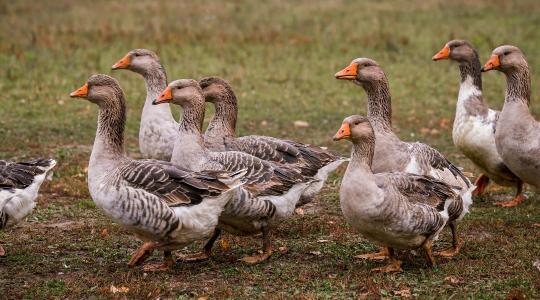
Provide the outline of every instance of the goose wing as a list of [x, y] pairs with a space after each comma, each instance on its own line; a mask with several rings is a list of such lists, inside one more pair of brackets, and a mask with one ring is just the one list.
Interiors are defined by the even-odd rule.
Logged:
[[408, 202], [425, 204], [435, 208], [439, 211], [444, 210], [446, 201], [451, 201], [457, 199], [459, 196], [454, 189], [459, 187], [452, 187], [445, 183], [432, 177], [412, 174], [408, 173], [386, 173], [385, 176], [377, 176], [377, 183], [380, 188], [391, 188], [407, 198]]
[[225, 152], [213, 152], [213, 159], [221, 163], [225, 170], [234, 172], [243, 169], [247, 171], [245, 177], [246, 183], [245, 187], [255, 196], [262, 195], [281, 195], [287, 192], [296, 184], [309, 180], [309, 179], [293, 169], [287, 166], [278, 163], [265, 161], [252, 155], [246, 153], [235, 151], [229, 151]]
[[5, 190], [24, 189], [33, 183], [35, 176], [40, 175], [52, 168], [56, 163], [56, 161], [49, 159], [36, 159], [36, 160], [21, 162], [14, 162], [0, 161], [0, 189]]
[[443, 174], [449, 172], [454, 178], [456, 182], [463, 188], [468, 188], [472, 187], [470, 180], [464, 175], [462, 171], [453, 164], [441, 154], [441, 153], [430, 146], [422, 143], [418, 142], [411, 144], [412, 148], [412, 156], [416, 157], [420, 165], [425, 168], [432, 168], [435, 172], [439, 172]]
[[120, 170], [122, 178], [128, 185], [138, 189], [142, 189], [157, 196], [166, 202], [170, 206], [195, 205], [201, 203], [205, 197], [216, 197], [230, 188], [223, 180], [229, 178], [230, 173], [215, 171], [211, 171], [193, 172], [177, 167], [170, 163], [152, 160], [134, 160], [125, 164]]
[[318, 170], [322, 168], [328, 164], [342, 158], [321, 148], [288, 140], [283, 140], [271, 137], [251, 135], [237, 138], [227, 138], [224, 140], [226, 151], [239, 151], [247, 153], [264, 160], [276, 162], [297, 167], [303, 175], [310, 176], [314, 176]]

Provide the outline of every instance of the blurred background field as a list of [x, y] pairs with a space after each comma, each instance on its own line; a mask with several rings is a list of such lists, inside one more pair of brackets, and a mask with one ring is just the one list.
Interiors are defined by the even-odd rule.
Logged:
[[[526, 53], [533, 73], [532, 112], [540, 118], [540, 30], [540, 2], [535, 0], [513, 1], [496, 0], [450, 1], [178, 1], [0, 1], [0, 158], [16, 159], [51, 155], [60, 161], [53, 182], [44, 187], [38, 208], [23, 225], [0, 234], [0, 243], [6, 245], [9, 257], [0, 261], [0, 298], [85, 298], [89, 297], [166, 298], [228, 297], [233, 298], [345, 298], [368, 297], [473, 298], [540, 297], [540, 269], [532, 265], [540, 259], [540, 229], [532, 225], [540, 222], [540, 197], [530, 192], [524, 205], [510, 209], [494, 208], [492, 201], [510, 197], [512, 191], [494, 187], [487, 196], [476, 200], [472, 212], [461, 225], [466, 241], [462, 254], [451, 260], [440, 259], [438, 268], [428, 270], [422, 258], [404, 253], [406, 273], [394, 275], [370, 274], [368, 270], [377, 263], [353, 261], [352, 256], [376, 248], [353, 233], [341, 217], [337, 192], [341, 174], [336, 175], [315, 204], [283, 226], [276, 237], [276, 247], [286, 247], [264, 264], [246, 267], [235, 259], [258, 249], [259, 239], [225, 236], [231, 246], [216, 247], [214, 259], [198, 264], [178, 264], [172, 273], [148, 274], [126, 268], [126, 261], [139, 242], [106, 218], [93, 204], [86, 189], [85, 170], [95, 132], [97, 107], [68, 97], [69, 92], [82, 85], [92, 73], [111, 74], [119, 80], [128, 98], [127, 148], [131, 156], [138, 156], [138, 125], [145, 94], [143, 78], [127, 71], [110, 71], [110, 66], [132, 48], [147, 48], [158, 52], [170, 80], [216, 75], [231, 81], [239, 99], [239, 133], [272, 135], [325, 146], [346, 155], [350, 145], [330, 141], [345, 115], [366, 114], [366, 97], [362, 89], [350, 83], [334, 80], [333, 74], [361, 55], [377, 60], [387, 73], [393, 98], [394, 125], [401, 138], [430, 142], [468, 172], [478, 175], [471, 163], [452, 146], [451, 131], [459, 80], [458, 66], [447, 61], [432, 63], [431, 58], [450, 38], [467, 39], [476, 47], [484, 63], [494, 46], [513, 43]], [[492, 107], [502, 108], [506, 81], [499, 72], [484, 73], [484, 96]], [[307, 121], [309, 128], [296, 128], [293, 121]]]

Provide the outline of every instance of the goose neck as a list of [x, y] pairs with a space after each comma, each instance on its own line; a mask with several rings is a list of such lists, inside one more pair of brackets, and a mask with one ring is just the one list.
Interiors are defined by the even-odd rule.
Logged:
[[375, 139], [373, 135], [369, 137], [365, 137], [362, 141], [353, 141], [353, 145], [351, 153], [351, 157], [349, 165], [352, 167], [360, 168], [365, 170], [371, 172], [372, 163], [374, 154]]
[[120, 99], [116, 100], [107, 101], [107, 103], [100, 106], [98, 118], [98, 123], [94, 145], [92, 151], [90, 165], [92, 162], [110, 160], [116, 161], [119, 158], [124, 156], [124, 139], [123, 135], [125, 126], [126, 114], [125, 106], [123, 96], [121, 96]]
[[165, 71], [163, 67], [160, 65], [154, 68], [150, 68], [143, 73], [142, 74], [145, 81], [146, 89], [146, 99], [145, 104], [143, 110], [143, 118], [148, 115], [159, 116], [159, 118], [165, 120], [174, 121], [174, 119], [171, 112], [170, 105], [166, 103], [158, 105], [152, 105], [152, 101], [156, 99], [159, 95], [167, 86], [167, 79]]
[[472, 83], [477, 89], [481, 91], [482, 87], [481, 69], [482, 67], [477, 53], [475, 50], [473, 58], [469, 61], [462, 61], [459, 63], [459, 67], [461, 78], [461, 84], [468, 80], [472, 79]]
[[529, 71], [528, 66], [521, 66], [516, 68], [510, 72], [506, 73], [507, 84], [507, 88], [506, 93], [505, 102], [519, 102], [529, 107], [530, 102], [531, 90], [531, 84], [530, 75]]
[[364, 83], [363, 85], [368, 97], [368, 116], [374, 128], [379, 130], [388, 131], [392, 131], [392, 124], [391, 120], [392, 116], [391, 97], [386, 76], [385, 78], [375, 82]]
[[236, 126], [238, 110], [236, 98], [234, 92], [224, 89], [221, 94], [217, 95], [218, 98], [213, 101], [215, 108], [215, 114], [209, 124], [205, 135], [210, 139], [222, 139], [225, 137], [234, 137], [236, 134]]

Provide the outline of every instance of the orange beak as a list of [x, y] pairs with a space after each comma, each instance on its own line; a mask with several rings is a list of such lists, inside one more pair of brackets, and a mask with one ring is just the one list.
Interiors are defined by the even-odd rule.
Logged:
[[131, 55], [127, 54], [126, 55], [112, 66], [112, 70], [121, 69], [125, 69], [129, 67], [131, 60], [130, 56]]
[[355, 79], [358, 72], [358, 64], [354, 63], [351, 63], [350, 65], [340, 71], [335, 74], [335, 78], [338, 79], [349, 80], [353, 80]]
[[343, 123], [337, 133], [334, 135], [333, 140], [336, 141], [343, 139], [347, 139], [350, 138], [350, 127], [348, 123]]
[[83, 86], [76, 90], [70, 93], [70, 97], [80, 97], [82, 98], [87, 97], [88, 93], [88, 83], [85, 83]]
[[499, 56], [495, 54], [492, 54], [492, 55], [490, 58], [483, 67], [482, 70], [482, 72], [484, 72], [495, 69], [500, 66], [500, 63]]
[[168, 87], [156, 98], [158, 99], [153, 100], [152, 104], [155, 105], [163, 103], [169, 102], [173, 99], [172, 95], [172, 91], [170, 87]]
[[435, 61], [445, 59], [449, 57], [450, 51], [449, 47], [446, 44], [439, 52], [435, 54], [432, 58]]

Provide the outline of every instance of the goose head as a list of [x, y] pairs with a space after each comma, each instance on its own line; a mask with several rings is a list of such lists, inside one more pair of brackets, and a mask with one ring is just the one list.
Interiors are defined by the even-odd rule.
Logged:
[[492, 70], [497, 70], [506, 73], [512, 72], [513, 70], [528, 67], [526, 59], [522, 51], [518, 48], [514, 46], [510, 45], [504, 45], [498, 47], [494, 49], [490, 58], [483, 67], [482, 70], [484, 72]]
[[226, 80], [219, 77], [211, 76], [213, 77], [206, 77], [200, 80], [199, 79], [199, 84], [202, 89], [205, 99], [205, 101], [213, 103], [223, 101], [228, 98], [227, 95], [233, 94], [230, 84]]
[[145, 49], [135, 49], [130, 51], [122, 58], [118, 61], [112, 66], [112, 70], [127, 69], [143, 75], [147, 73], [150, 70], [157, 68], [161, 68], [161, 64], [159, 58], [155, 52]]
[[204, 98], [202, 90], [199, 84], [196, 80], [190, 79], [180, 79], [174, 81], [170, 83], [164, 91], [151, 103], [155, 105], [163, 103], [172, 103], [184, 107], [188, 105], [200, 104], [204, 105]]
[[119, 84], [117, 80], [107, 75], [103, 74], [97, 74], [90, 77], [85, 84], [78, 89], [70, 93], [70, 97], [77, 98], [82, 98], [99, 105], [100, 106], [104, 106], [117, 104], [115, 102], [122, 101], [118, 99], [123, 99], [123, 93]]
[[338, 141], [344, 139], [349, 140], [356, 144], [367, 140], [373, 140], [374, 136], [374, 132], [370, 122], [368, 118], [364, 116], [357, 115], [353, 115], [344, 119], [341, 126], [333, 138], [334, 141]]
[[435, 61], [444, 59], [448, 59], [459, 62], [470, 62], [477, 57], [476, 51], [475, 50], [470, 43], [464, 40], [452, 40], [447, 42], [443, 48], [431, 58]]
[[335, 74], [336, 79], [353, 81], [355, 83], [360, 84], [369, 83], [386, 80], [384, 72], [380, 66], [377, 62], [371, 59], [367, 58], [357, 58], [352, 61], [348, 66]]

